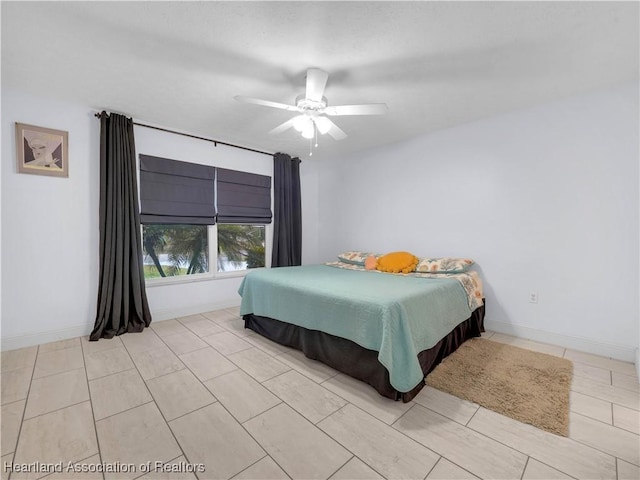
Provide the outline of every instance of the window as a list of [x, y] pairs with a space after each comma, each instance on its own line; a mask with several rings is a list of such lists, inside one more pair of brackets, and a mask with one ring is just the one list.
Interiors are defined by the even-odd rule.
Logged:
[[217, 272], [238, 271], [265, 266], [265, 225], [232, 224], [219, 224], [217, 227]]
[[[144, 270], [145, 280], [210, 273], [210, 261], [217, 263], [216, 271], [219, 273], [243, 271], [266, 266], [265, 241], [265, 225], [233, 224], [221, 224], [210, 227], [203, 225], [143, 225]], [[217, 235], [217, 258], [210, 259], [209, 245], [211, 244], [209, 235]]]
[[140, 155], [140, 219], [143, 226], [142, 232], [144, 273], [145, 279], [157, 279], [196, 276], [210, 278], [218, 274], [230, 274], [266, 266], [266, 236], [271, 234], [267, 226], [271, 221], [271, 177], [233, 170], [145, 155]]
[[216, 180], [217, 208], [217, 271], [221, 272], [239, 271], [265, 266], [265, 225], [271, 223], [271, 177], [218, 168]]
[[207, 273], [209, 272], [209, 245], [208, 232], [209, 228], [205, 225], [152, 225], [143, 225], [144, 273], [145, 279]]

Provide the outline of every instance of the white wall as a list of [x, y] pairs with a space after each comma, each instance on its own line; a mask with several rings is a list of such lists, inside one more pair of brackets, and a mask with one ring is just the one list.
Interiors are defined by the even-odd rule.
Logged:
[[[323, 162], [319, 176], [319, 261], [332, 260], [340, 252], [352, 249], [381, 251], [408, 250], [419, 256], [468, 256], [474, 258], [483, 277], [487, 304], [486, 326], [495, 330], [633, 361], [638, 342], [639, 270], [639, 194], [638, 85], [634, 83], [452, 128], [390, 146]], [[538, 292], [539, 304], [528, 302], [530, 291]]]
[[[0, 191], [0, 338], [2, 338], [2, 274], [1, 276], [2, 268], [2, 196]], [[0, 187], [2, 184], [2, 162], [0, 162]], [[0, 117], [2, 110], [2, 92], [0, 92]], [[4, 156], [4, 152], [0, 152], [1, 158], [5, 157]], [[1, 72], [0, 77], [1, 79]], [[1, 71], [1, 65], [0, 68]]]
[[300, 168], [302, 214], [302, 265], [319, 263], [319, 197], [319, 164], [307, 159], [303, 159]]
[[[1, 179], [2, 215], [2, 347], [33, 343], [34, 338], [41, 338], [45, 341], [88, 333], [95, 318], [98, 271], [98, 235], [99, 123], [88, 108], [27, 95], [2, 88], [2, 175]], [[15, 134], [15, 122], [19, 122], [69, 131], [69, 178], [62, 178], [16, 173]]]
[[[2, 331], [2, 348], [7, 349], [89, 334], [95, 319], [99, 263], [99, 123], [92, 108], [64, 103], [2, 88], [2, 155], [1, 196], [2, 240], [1, 244], [3, 300], [1, 307]], [[179, 160], [196, 162], [272, 176], [273, 172], [272, 157], [176, 135], [135, 126], [136, 152]], [[168, 285], [147, 286], [150, 309], [155, 321], [239, 304], [240, 298], [237, 291], [242, 278], [234, 277]], [[16, 173], [15, 148], [15, 121], [69, 131], [69, 179]]]

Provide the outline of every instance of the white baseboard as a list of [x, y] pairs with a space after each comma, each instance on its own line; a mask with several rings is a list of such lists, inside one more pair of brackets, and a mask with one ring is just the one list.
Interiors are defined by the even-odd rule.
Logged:
[[[76, 337], [89, 335], [93, 329], [93, 325], [81, 325], [49, 331], [4, 338], [1, 339], [1, 343], [0, 350], [5, 351], [58, 341]], [[153, 322], [167, 320], [180, 317], [202, 313], [210, 311], [240, 306], [238, 300], [229, 300], [231, 301], [199, 305], [186, 308], [155, 310], [152, 311]]]
[[228, 300], [230, 301], [225, 301], [199, 305], [173, 309], [152, 310], [152, 315], [153, 321], [161, 321], [192, 315], [228, 308], [236, 307], [240, 305], [239, 300]]
[[1, 350], [5, 351], [58, 341], [76, 337], [89, 335], [91, 333], [93, 326], [81, 325], [49, 331], [4, 338], [1, 339]]
[[627, 362], [635, 363], [637, 371], [639, 361], [637, 348], [631, 346], [627, 346], [595, 341], [590, 339], [559, 334], [501, 322], [485, 320], [485, 329], [521, 338], [554, 345], [601, 356], [608, 357]]

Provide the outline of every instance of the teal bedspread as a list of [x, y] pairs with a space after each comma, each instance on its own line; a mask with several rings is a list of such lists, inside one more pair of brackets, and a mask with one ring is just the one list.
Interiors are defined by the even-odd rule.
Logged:
[[459, 281], [451, 278], [433, 279], [381, 274], [376, 272], [347, 270], [323, 265], [253, 270], [247, 274], [239, 288], [241, 299], [240, 315], [251, 314], [268, 317], [313, 330], [317, 330], [350, 340], [365, 348], [379, 352], [377, 360], [388, 369], [391, 385], [400, 392], [409, 392], [424, 378], [417, 356], [418, 352], [432, 347], [462, 322], [472, 316], [466, 293]]

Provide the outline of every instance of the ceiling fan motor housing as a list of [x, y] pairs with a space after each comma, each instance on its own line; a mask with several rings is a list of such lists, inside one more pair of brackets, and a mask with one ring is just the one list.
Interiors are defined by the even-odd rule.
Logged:
[[326, 97], [322, 97], [321, 101], [316, 101], [307, 99], [305, 95], [299, 95], [296, 99], [295, 103], [297, 108], [301, 113], [306, 114], [312, 116], [318, 115], [323, 113], [326, 108], [328, 103]]

